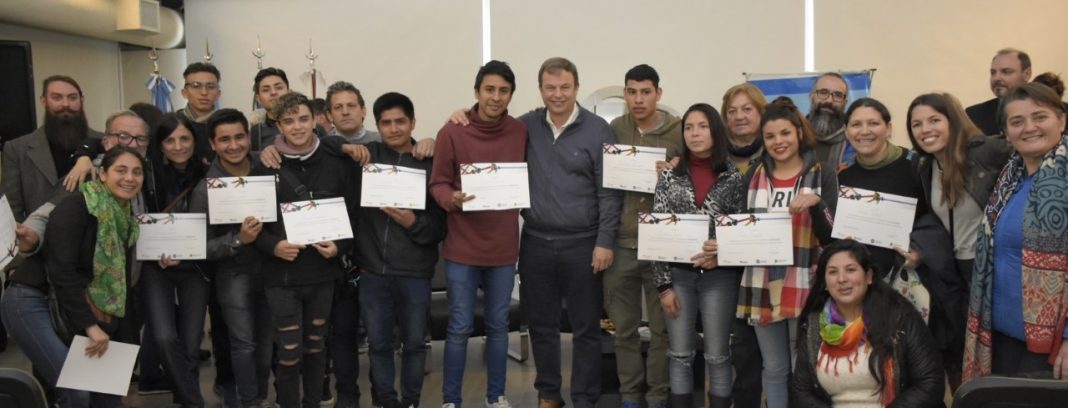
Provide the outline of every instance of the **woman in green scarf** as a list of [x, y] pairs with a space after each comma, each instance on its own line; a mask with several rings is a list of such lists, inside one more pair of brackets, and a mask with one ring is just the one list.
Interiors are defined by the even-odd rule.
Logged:
[[[145, 160], [135, 151], [125, 146], [117, 146], [107, 152], [102, 161], [99, 179], [82, 185], [79, 193], [62, 200], [52, 212], [46, 231], [47, 237], [45, 252], [49, 280], [54, 287], [59, 305], [68, 325], [74, 333], [87, 336], [90, 341], [84, 352], [92, 358], [106, 354], [110, 338], [125, 342], [135, 342], [137, 333], [132, 324], [133, 294], [130, 290], [134, 279], [129, 274], [128, 262], [138, 237], [139, 228], [131, 209], [131, 201], [139, 195], [144, 179]], [[121, 396], [91, 393], [92, 407], [122, 406]]]

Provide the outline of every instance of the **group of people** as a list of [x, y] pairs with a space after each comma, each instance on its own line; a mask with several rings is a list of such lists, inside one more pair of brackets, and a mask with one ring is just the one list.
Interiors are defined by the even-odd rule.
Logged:
[[[0, 185], [16, 218], [19, 256], [8, 269], [1, 310], [4, 323], [60, 407], [121, 407], [121, 397], [54, 387], [74, 334], [89, 337], [87, 355], [104, 355], [110, 340], [141, 344], [141, 389], [170, 388], [178, 406], [204, 406], [199, 384], [200, 346], [207, 309], [216, 364], [215, 387], [228, 406], [265, 407], [273, 374], [278, 406], [314, 407], [331, 398], [331, 370], [338, 407], [359, 406], [357, 337], [361, 322], [366, 331], [373, 398], [377, 407], [420, 406], [431, 282], [440, 255], [444, 260], [449, 308], [442, 391], [443, 408], [460, 407], [468, 343], [479, 308], [485, 316], [486, 407], [510, 407], [505, 388], [511, 292], [518, 272], [524, 320], [532, 342], [539, 407], [563, 406], [561, 345], [562, 317], [572, 335], [570, 401], [577, 407], [593, 407], [601, 396], [603, 316], [611, 321], [622, 407], [694, 406], [694, 361], [702, 348], [712, 407], [760, 407], [762, 393], [769, 406], [942, 406], [946, 386], [990, 374], [1068, 377], [1068, 260], [1068, 139], [1065, 132], [1065, 109], [1055, 83], [1030, 83], [1031, 61], [1023, 51], [1004, 49], [991, 62], [992, 101], [966, 109], [949, 93], [928, 93], [913, 99], [904, 121], [913, 149], [893, 145], [891, 114], [876, 98], [848, 99], [849, 84], [839, 73], [823, 73], [812, 87], [807, 115], [785, 97], [769, 102], [758, 88], [745, 82], [726, 90], [719, 110], [706, 103], [693, 104], [680, 118], [657, 106], [662, 94], [656, 69], [642, 63], [624, 73], [625, 114], [609, 123], [577, 103], [578, 69], [565, 58], [550, 58], [538, 69], [538, 88], [545, 106], [513, 118], [508, 109], [517, 81], [508, 64], [490, 60], [475, 74], [474, 104], [453, 114], [432, 140], [414, 141], [415, 109], [409, 97], [390, 91], [370, 106], [378, 133], [363, 127], [367, 109], [361, 92], [347, 81], [333, 84], [320, 104], [290, 90], [285, 71], [266, 67], [255, 76], [253, 93], [267, 114], [252, 123], [237, 109], [216, 109], [222, 75], [211, 64], [193, 63], [184, 71], [186, 108], [164, 115], [145, 106], [109, 115], [103, 135], [88, 129], [79, 83], [63, 75], [43, 81], [44, 126], [4, 146]], [[355, 238], [304, 245], [288, 241], [284, 224], [247, 217], [238, 224], [209, 225], [205, 261], [137, 261], [132, 253], [139, 233], [137, 213], [210, 213], [206, 178], [274, 176], [278, 203], [342, 197]], [[787, 213], [792, 217], [793, 264], [781, 266], [720, 267], [715, 229], [689, 264], [638, 260], [638, 215], [643, 212], [684, 214]], [[917, 199], [909, 246], [889, 249], [831, 237], [840, 185]], [[461, 164], [526, 162], [531, 206], [522, 210], [464, 211], [473, 196], [461, 183]], [[369, 162], [417, 168], [427, 172], [426, 209], [360, 208], [361, 165]], [[604, 188], [603, 145], [615, 143], [666, 148], [654, 194]], [[936, 302], [917, 306], [888, 285], [888, 276], [915, 275]], [[639, 334], [644, 309], [651, 338], [644, 353]]]

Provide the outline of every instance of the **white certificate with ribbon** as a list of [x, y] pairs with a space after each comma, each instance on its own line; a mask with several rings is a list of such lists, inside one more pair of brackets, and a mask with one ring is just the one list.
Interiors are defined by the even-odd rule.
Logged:
[[701, 252], [704, 242], [709, 239], [709, 216], [704, 214], [684, 214], [652, 213], [640, 212], [638, 216], [638, 244], [637, 259], [642, 260], [683, 263], [692, 263], [691, 258]]
[[393, 165], [370, 163], [362, 167], [361, 196], [361, 207], [388, 207], [423, 210], [425, 209], [427, 185], [426, 170]]
[[14, 259], [18, 254], [18, 245], [16, 237], [16, 222], [7, 197], [5, 195], [0, 198], [0, 270]]
[[343, 197], [294, 202], [280, 204], [281, 211], [288, 242], [297, 244], [313, 244], [319, 242], [353, 238], [353, 234], [345, 201]]
[[657, 182], [656, 162], [666, 160], [666, 148], [636, 146], [620, 144], [603, 144], [603, 186], [608, 188], [647, 193], [653, 193]]
[[910, 236], [915, 218], [915, 213], [918, 199], [846, 186], [840, 186], [832, 234], [832, 238], [851, 238], [861, 243], [891, 249], [898, 247], [908, 250], [910, 242]]
[[276, 182], [274, 176], [253, 176], [251, 177], [232, 177], [206, 178], [209, 211], [209, 223], [213, 225], [242, 223], [246, 217], [252, 216], [263, 222], [277, 222]]
[[720, 215], [716, 217], [716, 237], [718, 249], [717, 256], [719, 266], [758, 266], [793, 265], [792, 215], [785, 213], [763, 213], [745, 214], [736, 214]]
[[474, 195], [474, 199], [463, 203], [463, 211], [505, 210], [526, 208], [530, 208], [530, 196], [527, 163], [471, 163], [460, 165], [461, 177], [461, 190], [468, 195]]
[[140, 230], [136, 248], [136, 256], [138, 260], [159, 260], [164, 257], [176, 260], [201, 260], [206, 259], [206, 241], [207, 215], [202, 213], [146, 213], [137, 216]]

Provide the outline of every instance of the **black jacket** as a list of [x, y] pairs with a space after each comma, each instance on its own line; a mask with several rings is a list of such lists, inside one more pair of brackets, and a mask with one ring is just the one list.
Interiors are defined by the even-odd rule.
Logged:
[[[341, 276], [341, 270], [336, 258], [326, 259], [311, 245], [306, 246], [292, 262], [274, 256], [274, 247], [287, 237], [282, 215], [279, 209], [276, 222], [266, 224], [253, 245], [265, 256], [262, 275], [264, 286], [287, 286], [315, 284], [333, 281]], [[355, 168], [351, 161], [333, 154], [321, 146], [306, 159], [284, 158], [281, 170], [269, 170], [268, 174], [276, 175], [287, 170], [303, 185], [311, 199], [321, 199], [343, 197], [348, 208], [349, 221], [356, 219], [359, 203], [357, 194], [359, 190], [358, 181], [354, 174]], [[276, 194], [278, 204], [307, 200], [310, 198], [297, 194], [298, 186], [286, 181], [286, 177], [279, 176]], [[337, 240], [338, 254], [346, 253], [352, 249], [352, 239]], [[353, 228], [354, 234], [359, 233]]]
[[[249, 245], [236, 242], [240, 235], [241, 224], [223, 224], [219, 225], [207, 225], [207, 261], [211, 262], [216, 270], [224, 270], [252, 274], [258, 273], [262, 255]], [[191, 194], [189, 200], [189, 213], [209, 213], [206, 180], [201, 180]], [[208, 178], [227, 177], [234, 177], [222, 168], [217, 157], [213, 161], [206, 174]], [[254, 156], [250, 156], [252, 163], [252, 168], [249, 176], [260, 176], [269, 175], [259, 164]]]
[[[879, 312], [893, 313], [896, 330], [892, 333], [893, 341], [894, 377], [896, 381], [896, 395], [889, 407], [911, 408], [944, 407], [943, 401], [945, 388], [940, 354], [923, 321], [911, 306], [902, 299], [893, 310]], [[819, 312], [812, 312], [800, 320], [798, 334], [796, 364], [791, 381], [790, 392], [791, 407], [802, 408], [832, 407], [831, 397], [818, 382], [816, 371], [818, 352], [822, 342], [819, 332]], [[868, 371], [868, 365], [858, 368]]]
[[966, 108], [966, 113], [972, 121], [985, 135], [992, 136], [1001, 134], [1002, 131], [998, 124], [997, 112], [1000, 101], [998, 97], [984, 102], [970, 106]]
[[[390, 275], [429, 279], [433, 277], [438, 259], [439, 243], [444, 239], [446, 231], [446, 213], [437, 204], [428, 191], [426, 195], [426, 210], [415, 210], [416, 221], [410, 229], [405, 229], [394, 221], [388, 215], [376, 208], [367, 208], [360, 211], [358, 218], [357, 229], [361, 232], [356, 236], [355, 253], [356, 265], [363, 270], [384, 275]], [[372, 142], [365, 145], [370, 151], [372, 163], [424, 169], [429, 177], [432, 167], [432, 160], [417, 160], [410, 154], [399, 154], [381, 142]]]
[[[985, 208], [1001, 170], [1007, 162], [1012, 152], [1012, 148], [1003, 137], [976, 137], [969, 141], [966, 156], [967, 172], [965, 176], [967, 192], [980, 208]], [[912, 162], [921, 182], [927, 203], [933, 206], [934, 200], [940, 200], [940, 197], [931, 197], [931, 176], [934, 157], [917, 150], [918, 158]]]

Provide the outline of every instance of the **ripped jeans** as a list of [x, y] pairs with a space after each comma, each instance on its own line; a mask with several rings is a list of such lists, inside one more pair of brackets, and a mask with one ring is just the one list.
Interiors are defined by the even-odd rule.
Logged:
[[704, 336], [704, 359], [710, 379], [709, 389], [712, 395], [718, 397], [730, 397], [732, 386], [732, 370], [729, 345], [731, 328], [733, 323], [741, 274], [739, 270], [732, 268], [719, 268], [704, 272], [696, 271], [690, 268], [671, 266], [672, 286], [676, 294], [680, 308], [675, 319], [665, 316], [669, 340], [668, 360], [671, 392], [675, 394], [691, 394], [694, 387], [692, 366], [696, 355], [696, 321], [700, 315]]
[[[276, 378], [277, 402], [283, 408], [318, 407], [321, 400], [323, 379], [326, 366], [325, 340], [332, 304], [335, 283], [331, 281], [323, 283], [295, 286], [266, 287], [265, 292], [275, 327], [277, 361], [275, 374]], [[304, 392], [302, 405], [301, 392], [302, 382]]]

